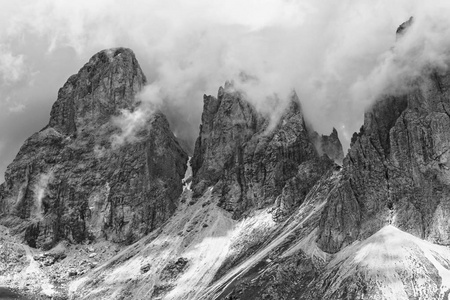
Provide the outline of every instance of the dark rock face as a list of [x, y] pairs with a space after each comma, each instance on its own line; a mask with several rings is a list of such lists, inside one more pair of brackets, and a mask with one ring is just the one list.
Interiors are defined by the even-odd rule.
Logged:
[[337, 167], [327, 155], [323, 155], [322, 158], [305, 161], [298, 166], [298, 173], [286, 182], [281, 194], [277, 199], [275, 207], [273, 211], [274, 220], [281, 221], [292, 214], [293, 211], [303, 203], [306, 197], [311, 190], [322, 177], [327, 175], [328, 171]]
[[[335, 299], [322, 297], [329, 287], [330, 283], [318, 280], [325, 274], [329, 274], [327, 254], [321, 251], [315, 244], [315, 238], [323, 207], [327, 200], [335, 191], [342, 175], [342, 171], [336, 167], [327, 170], [310, 191], [299, 207], [285, 222], [280, 222], [276, 230], [267, 232], [260, 237], [261, 244], [253, 244], [239, 253], [244, 257], [224, 268], [232, 273], [222, 277], [216, 286], [217, 290], [201, 299], [281, 299], [287, 297], [287, 299]], [[260, 258], [241, 273], [239, 267], [239, 261], [246, 261], [241, 265], [254, 261], [256, 257]], [[321, 158], [330, 161], [328, 157]], [[233, 274], [233, 270], [240, 271]], [[220, 275], [219, 271], [216, 275]]]
[[321, 155], [325, 154], [332, 160], [339, 164], [342, 164], [344, 158], [344, 154], [343, 150], [342, 145], [339, 139], [337, 129], [333, 128], [332, 132], [329, 136], [325, 135], [320, 135], [315, 132], [311, 133], [311, 139], [315, 145], [318, 152]]
[[416, 83], [416, 88], [405, 96], [388, 97], [379, 101], [365, 116], [365, 121], [361, 131], [355, 138], [354, 142], [344, 162], [344, 177], [335, 196], [330, 198], [321, 220], [318, 242], [322, 249], [329, 252], [335, 252], [357, 239], [365, 239], [385, 225], [392, 224], [400, 229], [433, 242], [446, 245], [450, 244], [450, 235], [448, 234], [450, 209], [450, 185], [448, 164], [449, 158], [450, 133], [449, 100], [450, 74], [431, 73]]
[[58, 94], [58, 98], [52, 109], [49, 125], [29, 138], [21, 148], [13, 163], [9, 165], [5, 175], [5, 181], [0, 190], [0, 222], [23, 234], [27, 244], [36, 247], [49, 247], [62, 238], [78, 243], [91, 238], [103, 237], [114, 241], [128, 243], [150, 232], [171, 216], [177, 205], [178, 198], [182, 191], [182, 180], [186, 167], [187, 157], [170, 130], [167, 119], [160, 113], [155, 113], [148, 122], [136, 135], [137, 141], [112, 147], [112, 137], [120, 132], [111, 121], [111, 117], [118, 116], [123, 109], [133, 111], [136, 105], [134, 97], [147, 82], [132, 51], [128, 49], [119, 48], [98, 52], [77, 74], [70, 77]]
[[[234, 213], [235, 217], [239, 217], [247, 210], [251, 208], [260, 208], [274, 203], [277, 197], [281, 195], [288, 181], [295, 180], [288, 185], [297, 188], [297, 183], [294, 178], [299, 174], [299, 166], [309, 161], [323, 162], [312, 142], [301, 111], [300, 103], [295, 95], [276, 126], [269, 130], [269, 120], [257, 112], [253, 106], [243, 99], [239, 92], [235, 91], [231, 85], [227, 84], [224, 88], [219, 88], [218, 99], [208, 95], [204, 97], [204, 108], [200, 130], [200, 135], [197, 140], [192, 160], [194, 196], [200, 196], [207, 187], [214, 187], [214, 192], [220, 195], [222, 207]], [[301, 200], [288, 199], [284, 207], [291, 207], [301, 204]], [[305, 184], [300, 198], [305, 196], [311, 184]], [[317, 180], [319, 176], [311, 176], [311, 181]], [[319, 173], [327, 168], [319, 168]], [[304, 169], [309, 169], [305, 164]]]
[[89, 61], [77, 74], [70, 77], [58, 93], [58, 99], [54, 104], [51, 111], [51, 117], [48, 125], [63, 134], [68, 135], [80, 132], [86, 127], [99, 126], [109, 121], [112, 115], [118, 115], [121, 109], [131, 109], [134, 105], [134, 95], [139, 92], [146, 83], [146, 78], [141, 69], [132, 51], [124, 48], [119, 48], [102, 51], [93, 56]]

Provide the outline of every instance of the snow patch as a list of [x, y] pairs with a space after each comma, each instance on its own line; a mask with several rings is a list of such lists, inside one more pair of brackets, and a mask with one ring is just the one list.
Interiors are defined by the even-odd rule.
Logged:
[[[450, 249], [430, 243], [398, 229], [389, 224], [364, 241], [356, 243], [340, 251], [329, 264], [329, 268], [339, 267], [339, 272], [334, 276], [335, 280], [329, 294], [333, 292], [344, 284], [345, 279], [360, 273], [364, 276], [364, 280], [369, 286], [373, 283], [381, 293], [383, 298], [395, 300], [408, 299], [412, 296], [422, 299], [436, 299], [436, 294], [440, 295], [437, 299], [444, 299], [444, 295], [450, 288], [450, 270], [445, 267], [449, 264]], [[438, 276], [441, 280], [440, 287], [436, 280]], [[441, 265], [445, 260], [446, 266]]]

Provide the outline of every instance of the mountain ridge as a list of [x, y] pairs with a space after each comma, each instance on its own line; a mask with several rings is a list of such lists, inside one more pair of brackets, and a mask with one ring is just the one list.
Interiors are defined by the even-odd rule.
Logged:
[[[278, 121], [274, 125], [268, 116], [259, 112], [230, 81], [218, 89], [217, 97], [205, 95], [201, 125], [191, 161], [173, 135], [163, 114], [155, 113], [140, 134], [140, 139], [114, 148], [110, 138], [120, 130], [108, 121], [123, 109], [133, 110], [139, 108], [134, 99], [146, 81], [129, 49], [101, 51], [63, 87], [52, 111], [50, 125], [29, 139], [9, 169], [6, 183], [0, 186], [0, 222], [8, 226], [14, 236], [21, 232], [30, 246], [52, 249], [34, 257], [12, 256], [21, 265], [37, 268], [37, 273], [51, 285], [48, 262], [55, 268], [65, 269], [69, 261], [76, 262], [86, 243], [95, 247], [83, 261], [89, 264], [89, 269], [70, 269], [71, 280], [65, 282], [66, 296], [72, 299], [230, 299], [448, 299], [450, 292], [450, 253], [449, 246], [450, 183], [449, 162], [450, 126], [450, 73], [429, 68], [413, 81], [405, 93], [380, 97], [366, 112], [360, 132], [354, 134], [350, 149], [345, 157], [335, 128], [329, 136], [317, 134], [305, 120], [300, 102], [295, 93]], [[78, 240], [71, 234], [55, 235], [54, 216], [67, 217], [72, 226], [83, 223], [86, 229]], [[93, 262], [100, 246], [113, 244], [122, 246]], [[397, 29], [397, 39], [406, 34], [413, 23], [412, 18]], [[105, 81], [89, 75], [88, 68], [98, 64]], [[5, 265], [6, 274], [17, 275], [16, 266]], [[9, 248], [20, 247], [3, 234]], [[69, 254], [67, 259], [58, 254], [62, 247]], [[0, 283], [11, 281], [10, 277], [0, 276]], [[48, 208], [40, 212], [36, 203]], [[61, 194], [65, 205], [58, 205]], [[23, 184], [21, 174], [29, 179]], [[114, 68], [115, 58], [121, 62]]]

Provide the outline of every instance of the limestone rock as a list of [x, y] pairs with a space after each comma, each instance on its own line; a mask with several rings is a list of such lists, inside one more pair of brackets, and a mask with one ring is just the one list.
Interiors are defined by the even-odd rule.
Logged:
[[155, 229], [172, 215], [177, 205], [178, 198], [182, 191], [182, 180], [186, 168], [187, 156], [170, 130], [168, 121], [162, 113], [156, 113], [150, 117], [146, 125], [137, 132], [135, 142], [112, 146], [112, 137], [120, 132], [110, 118], [120, 116], [121, 110], [133, 111], [138, 104], [134, 97], [145, 84], [146, 80], [132, 51], [123, 47], [99, 52], [75, 75], [71, 76], [58, 94], [58, 98], [53, 106], [48, 126], [33, 135], [24, 143], [12, 164], [8, 166], [5, 176], [5, 181], [0, 190], [0, 222], [12, 228], [14, 232], [22, 234], [27, 243], [34, 247], [50, 247], [63, 238], [76, 243], [101, 237], [118, 242], [129, 243]]
[[49, 127], [56, 129], [59, 133], [66, 135], [77, 134], [86, 127], [99, 126], [109, 121], [111, 116], [118, 115], [121, 109], [130, 109], [135, 105], [134, 100], [135, 94], [139, 92], [146, 83], [146, 79], [133, 52], [129, 49], [123, 48], [116, 48], [102, 51], [93, 56], [81, 69], [77, 74], [70, 77], [58, 93], [58, 99], [54, 104], [51, 111], [51, 117], [49, 123]]
[[281, 194], [277, 199], [275, 207], [273, 212], [274, 220], [281, 221], [292, 214], [303, 202], [310, 191], [319, 181], [323, 177], [329, 176], [328, 171], [333, 170], [333, 167], [339, 168], [326, 154], [321, 157], [322, 158], [305, 161], [299, 165], [297, 174], [286, 182]]
[[320, 155], [326, 154], [331, 160], [341, 165], [344, 158], [344, 154], [343, 150], [342, 145], [339, 139], [337, 129], [333, 128], [332, 132], [329, 136], [325, 135], [320, 135], [313, 131], [311, 135], [311, 138], [316, 147], [316, 148]]
[[[274, 203], [277, 197], [281, 195], [286, 183], [297, 175], [301, 164], [313, 160], [320, 160], [320, 156], [315, 147], [305, 122], [297, 96], [293, 94], [290, 104], [281, 117], [279, 121], [273, 129], [269, 128], [270, 123], [268, 118], [262, 115], [234, 89], [232, 85], [228, 84], [223, 88], [219, 89], [218, 97], [205, 96], [200, 134], [197, 140], [192, 161], [194, 196], [200, 196], [207, 187], [213, 187], [214, 193], [220, 195], [221, 199], [220, 206], [234, 213], [235, 217], [239, 217], [250, 209], [265, 207]], [[302, 201], [290, 200], [290, 205]], [[312, 187], [308, 184], [303, 187]], [[301, 193], [307, 193], [306, 189]]]
[[433, 72], [424, 75], [416, 84], [416, 88], [404, 96], [388, 97], [380, 100], [365, 116], [365, 121], [361, 131], [355, 138], [354, 142], [344, 162], [344, 178], [338, 193], [329, 201], [322, 217], [318, 241], [324, 251], [335, 252], [357, 239], [364, 239], [388, 224], [392, 224], [402, 230], [433, 242], [448, 245], [450, 241], [448, 217], [450, 213], [449, 183], [450, 173], [448, 169], [450, 134], [449, 100], [450, 75], [446, 73], [441, 74]]

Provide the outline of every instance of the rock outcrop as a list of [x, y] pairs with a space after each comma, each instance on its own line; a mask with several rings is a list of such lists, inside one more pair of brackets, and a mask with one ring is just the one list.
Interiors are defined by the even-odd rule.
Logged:
[[340, 142], [337, 131], [334, 127], [330, 135], [320, 135], [313, 131], [311, 135], [312, 140], [315, 145], [318, 152], [321, 155], [325, 154], [332, 160], [341, 166], [344, 158], [344, 154], [341, 142]]
[[450, 209], [450, 172], [448, 167], [450, 136], [450, 75], [433, 72], [423, 76], [406, 96], [387, 97], [377, 102], [365, 116], [365, 121], [360, 133], [355, 136], [354, 142], [344, 162], [344, 178], [335, 196], [328, 203], [321, 220], [319, 243], [324, 251], [335, 252], [357, 239], [365, 239], [384, 226], [390, 224], [416, 236], [441, 244], [450, 245], [450, 235], [448, 234]]
[[71, 76], [58, 93], [58, 98], [52, 108], [49, 124], [41, 131], [31, 136], [23, 145], [13, 162], [7, 168], [5, 180], [0, 189], [0, 222], [21, 234], [30, 246], [48, 248], [63, 238], [76, 243], [101, 237], [118, 242], [129, 243], [155, 229], [172, 215], [177, 206], [178, 199], [182, 191], [182, 181], [186, 168], [187, 156], [170, 130], [168, 121], [162, 113], [154, 113], [143, 128], [138, 129], [133, 143], [114, 143], [113, 137], [122, 134], [113, 119], [120, 118], [122, 110], [134, 111], [139, 103], [134, 97], [146, 83], [146, 79], [132, 51], [123, 47], [99, 52], [75, 75]]
[[[194, 196], [200, 196], [207, 187], [213, 187], [214, 193], [219, 194], [221, 198], [220, 206], [234, 213], [234, 217], [239, 217], [251, 208], [262, 208], [275, 203], [276, 199], [283, 193], [289, 194], [288, 188], [303, 189], [297, 200], [291, 199], [285, 201], [285, 207], [295, 208], [299, 206], [308, 191], [332, 163], [328, 160], [322, 160], [311, 138], [310, 133], [306, 125], [297, 96], [293, 94], [289, 105], [274, 128], [269, 129], [270, 119], [262, 115], [233, 88], [232, 84], [227, 83], [224, 88], [219, 88], [218, 97], [204, 96], [204, 108], [200, 130], [192, 160]], [[317, 166], [321, 164], [327, 165], [314, 170], [317, 176], [310, 176], [303, 173], [309, 173], [307, 163]], [[297, 187], [298, 176], [307, 178], [308, 184], [301, 182], [302, 187]], [[303, 164], [303, 171], [298, 168]], [[340, 145], [336, 132], [335, 137]]]

